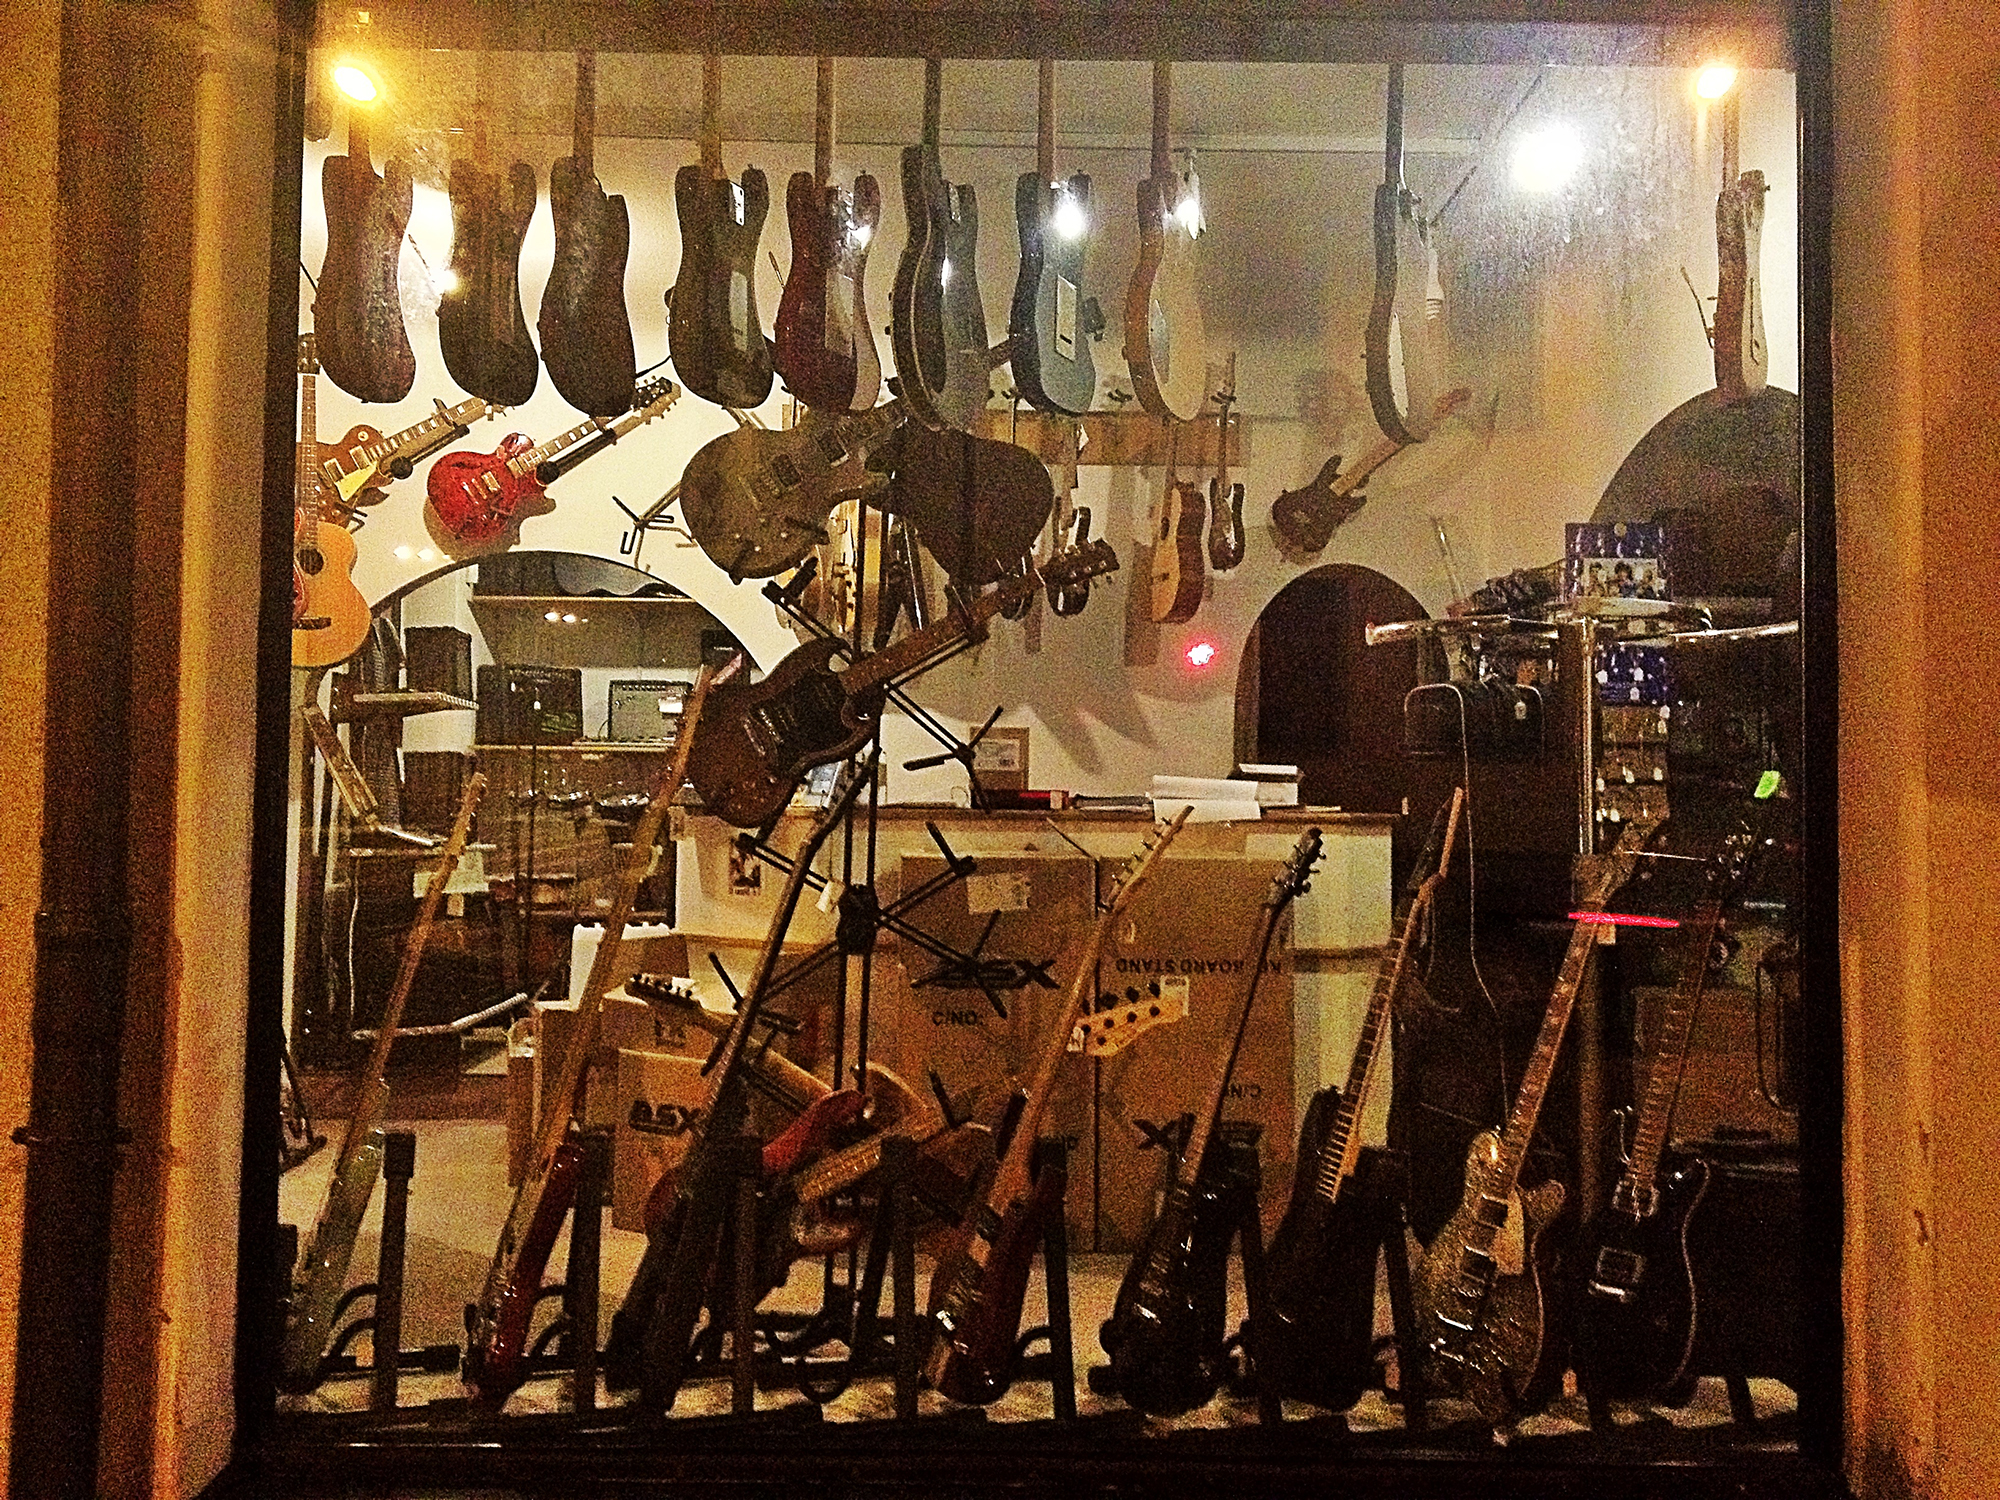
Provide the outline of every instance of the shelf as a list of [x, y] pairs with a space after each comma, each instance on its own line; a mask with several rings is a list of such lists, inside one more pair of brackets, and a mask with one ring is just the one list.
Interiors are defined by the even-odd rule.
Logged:
[[608, 752], [624, 754], [661, 754], [671, 752], [675, 747], [671, 741], [645, 741], [623, 742], [599, 741], [579, 741], [565, 744], [528, 745], [524, 744], [474, 744], [471, 748], [476, 752], [519, 752], [538, 751], [544, 753], [597, 753]]
[[472, 700], [437, 691], [389, 691], [385, 692], [360, 692], [343, 695], [336, 693], [332, 722], [343, 723], [366, 719], [407, 717], [441, 711], [475, 711], [478, 705]]
[[551, 606], [677, 606], [697, 605], [697, 601], [686, 595], [660, 596], [542, 596], [479, 594], [470, 595], [470, 602], [475, 606], [483, 605], [546, 609]]

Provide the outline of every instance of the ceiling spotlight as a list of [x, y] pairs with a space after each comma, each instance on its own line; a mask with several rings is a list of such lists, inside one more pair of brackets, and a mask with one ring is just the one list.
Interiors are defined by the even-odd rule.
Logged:
[[1551, 122], [1526, 133], [1517, 140], [1512, 154], [1511, 177], [1516, 187], [1530, 192], [1549, 193], [1559, 190], [1574, 176], [1583, 159], [1583, 142], [1573, 127], [1561, 122]]
[[1695, 91], [1699, 98], [1712, 101], [1722, 98], [1736, 82], [1737, 71], [1733, 66], [1718, 63], [1703, 67], [1696, 76]]
[[375, 101], [379, 94], [379, 88], [374, 78], [364, 68], [351, 64], [341, 64], [333, 70], [333, 81], [340, 91], [356, 102], [367, 103]]

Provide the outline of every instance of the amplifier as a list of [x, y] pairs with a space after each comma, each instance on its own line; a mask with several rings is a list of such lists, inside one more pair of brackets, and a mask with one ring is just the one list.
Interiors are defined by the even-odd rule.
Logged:
[[497, 664], [478, 668], [476, 737], [481, 745], [570, 744], [583, 737], [581, 669]]
[[404, 632], [404, 661], [407, 685], [411, 691], [439, 692], [466, 699], [474, 697], [470, 635], [452, 626], [410, 626]]
[[473, 761], [467, 752], [457, 750], [431, 751], [404, 750], [402, 754], [404, 768], [403, 819], [406, 827], [443, 835], [452, 828]]
[[677, 737], [680, 719], [691, 684], [678, 680], [643, 681], [639, 680], [615, 680], [609, 683], [607, 701], [608, 740], [620, 742], [674, 742]]

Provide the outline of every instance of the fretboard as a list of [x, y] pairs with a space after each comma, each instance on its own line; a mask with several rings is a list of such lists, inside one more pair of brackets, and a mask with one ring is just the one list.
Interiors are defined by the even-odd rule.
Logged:
[[1218, 1122], [1242, 1044], [1259, 981], [1266, 962], [1275, 930], [1290, 897], [1268, 900], [1262, 912], [1258, 938], [1234, 1020], [1228, 1051], [1213, 1081], [1202, 1110], [1195, 1116], [1190, 1135], [1176, 1170], [1177, 1181], [1191, 1192], [1198, 1180], [1207, 1145]]
[[1655, 1180], [1683, 1074], [1695, 1016], [1703, 992], [1709, 957], [1721, 916], [1723, 898], [1719, 892], [1702, 900], [1688, 928], [1689, 947], [1673, 998], [1662, 1018], [1647, 1087], [1634, 1133], [1627, 1175], [1640, 1185], [1649, 1185]]
[[594, 175], [594, 130], [595, 52], [586, 50], [576, 53], [576, 85], [573, 122], [573, 156], [584, 175]]
[[[1163, 180], [1172, 175], [1169, 141], [1172, 63], [1161, 61], [1153, 64], [1151, 138], [1151, 174], [1155, 180]], [[1168, 203], [1167, 207], [1170, 211], [1174, 205]]]
[[604, 425], [593, 417], [566, 432], [507, 462], [507, 468], [518, 477], [532, 477], [540, 466], [576, 443], [604, 429]]
[[1315, 1191], [1330, 1203], [1336, 1198], [1341, 1180], [1352, 1171], [1357, 1125], [1366, 1097], [1395, 994], [1399, 990], [1408, 936], [1421, 915], [1421, 903], [1413, 903], [1402, 930], [1393, 935], [1383, 954], [1335, 1116], [1320, 1155]]
[[1038, 586], [1032, 578], [1004, 579], [999, 586], [978, 598], [966, 612], [956, 612], [849, 666], [839, 674], [842, 687], [850, 697], [864, 696], [924, 666], [931, 658], [964, 640], [983, 640], [987, 621], [1026, 592]]
[[317, 542], [316, 526], [320, 518], [316, 424], [316, 376], [308, 371], [302, 378], [297, 507], [304, 515], [315, 546]]

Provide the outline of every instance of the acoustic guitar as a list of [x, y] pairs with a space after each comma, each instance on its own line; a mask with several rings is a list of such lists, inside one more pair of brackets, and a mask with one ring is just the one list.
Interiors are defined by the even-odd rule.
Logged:
[[540, 360], [528, 332], [519, 294], [519, 258], [523, 239], [537, 204], [536, 176], [532, 166], [515, 160], [503, 175], [488, 169], [484, 118], [473, 125], [473, 158], [453, 162], [448, 184], [453, 230], [449, 283], [438, 299], [438, 332], [445, 366], [459, 386], [497, 406], [518, 406], [529, 400], [538, 383]]
[[1151, 563], [1151, 618], [1155, 624], [1182, 623], [1193, 618], [1202, 601], [1206, 580], [1203, 533], [1207, 518], [1207, 503], [1196, 485], [1179, 479], [1170, 460], [1166, 488], [1158, 507]]
[[1206, 350], [1195, 249], [1203, 225], [1199, 185], [1191, 152], [1185, 153], [1183, 169], [1175, 171], [1169, 152], [1171, 63], [1155, 62], [1153, 72], [1151, 172], [1136, 188], [1140, 248], [1125, 301], [1124, 352], [1138, 399], [1147, 412], [1181, 421], [1194, 419], [1206, 398]]
[[372, 611], [351, 578], [358, 553], [352, 535], [342, 526], [325, 519], [317, 461], [315, 376], [318, 369], [315, 335], [304, 334], [298, 340], [298, 368], [301, 378], [300, 444], [296, 461], [292, 654], [294, 667], [327, 667], [348, 659], [366, 639], [372, 623]]
[[675, 199], [682, 244], [681, 266], [668, 300], [669, 349], [676, 371], [691, 392], [715, 404], [735, 408], [757, 407], [769, 396], [773, 377], [770, 346], [763, 331], [756, 290], [758, 242], [769, 205], [768, 184], [761, 170], [746, 166], [740, 182], [728, 178], [722, 165], [720, 123], [720, 57], [703, 55], [703, 104], [698, 163], [680, 168], [675, 177]]
[[570, 405], [595, 417], [609, 417], [628, 410], [634, 403], [636, 362], [624, 286], [630, 239], [629, 217], [624, 197], [605, 193], [594, 172], [595, 53], [577, 52], [572, 155], [556, 160], [550, 172], [550, 200], [555, 233], [555, 251], [538, 318], [543, 361], [557, 390]]
[[1431, 294], [1437, 283], [1436, 255], [1418, 196], [1408, 189], [1403, 178], [1404, 69], [1401, 63], [1389, 65], [1385, 136], [1384, 181], [1376, 187], [1373, 210], [1373, 242], [1376, 270], [1373, 297], [1365, 338], [1365, 387], [1382, 434], [1404, 445], [1423, 441], [1430, 434], [1439, 385], [1435, 327], [1441, 312]]
[[[1373, 473], [1409, 445], [1403, 439], [1384, 437], [1345, 474], [1341, 473], [1342, 457], [1336, 454], [1327, 460], [1313, 480], [1299, 489], [1283, 491], [1273, 505], [1270, 520], [1283, 548], [1294, 555], [1310, 556], [1324, 549], [1337, 527], [1359, 512], [1366, 500], [1358, 494]], [[1440, 424], [1470, 398], [1470, 388], [1458, 387], [1443, 394], [1431, 410], [1431, 427]]]
[[1090, 407], [1095, 397], [1096, 377], [1092, 345], [1106, 325], [1098, 300], [1083, 293], [1085, 256], [1093, 213], [1090, 178], [1081, 172], [1059, 182], [1054, 173], [1053, 61], [1045, 58], [1039, 63], [1037, 168], [1017, 178], [1015, 209], [1021, 257], [1009, 318], [1014, 382], [1021, 395], [1041, 411], [1079, 415]]
[[405, 329], [398, 284], [400, 254], [413, 203], [413, 186], [407, 169], [397, 159], [387, 163], [386, 176], [376, 172], [372, 163], [367, 106], [356, 105], [349, 110], [347, 154], [327, 157], [322, 164], [322, 189], [327, 225], [327, 246], [316, 289], [312, 319], [322, 364], [333, 383], [362, 401], [380, 403], [400, 401], [414, 385], [415, 361]]
[[881, 386], [881, 367], [866, 302], [865, 275], [869, 251], [880, 224], [881, 200], [877, 180], [866, 172], [856, 177], [851, 195], [830, 181], [834, 126], [833, 59], [819, 58], [818, 69], [814, 173], [794, 173], [787, 185], [786, 204], [793, 259], [778, 306], [773, 355], [775, 367], [793, 396], [813, 409], [865, 412], [875, 405]]
[[316, 468], [335, 505], [352, 508], [369, 506], [385, 498], [386, 487], [392, 480], [410, 477], [416, 463], [452, 441], [468, 435], [471, 422], [498, 414], [504, 409], [476, 396], [450, 406], [435, 397], [433, 414], [387, 437], [368, 424], [357, 424], [335, 442], [317, 444]]

